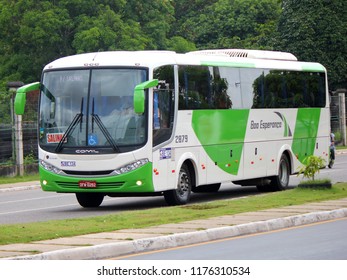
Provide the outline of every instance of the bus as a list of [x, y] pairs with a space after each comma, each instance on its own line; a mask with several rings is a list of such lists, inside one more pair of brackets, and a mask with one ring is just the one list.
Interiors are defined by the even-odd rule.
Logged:
[[318, 63], [298, 61], [294, 55], [285, 52], [252, 50], [221, 49], [196, 51], [181, 54], [170, 51], [117, 51], [80, 54], [57, 59], [44, 67], [41, 81], [23, 86], [17, 90], [15, 101], [16, 114], [24, 114], [26, 93], [35, 90], [40, 92], [38, 119], [39, 171], [42, 190], [60, 193], [75, 193], [78, 203], [83, 207], [98, 207], [106, 196], [164, 196], [168, 205], [182, 205], [190, 202], [191, 192], [217, 192], [222, 184], [227, 182], [242, 185], [254, 185], [261, 191], [278, 191], [287, 188], [291, 174], [295, 174], [309, 156], [316, 155], [328, 162], [329, 148], [330, 120], [327, 75], [325, 67]]

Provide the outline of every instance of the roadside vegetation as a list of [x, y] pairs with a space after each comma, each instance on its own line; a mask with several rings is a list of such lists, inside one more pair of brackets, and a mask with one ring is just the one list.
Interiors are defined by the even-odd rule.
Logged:
[[231, 215], [241, 213], [294, 205], [298, 205], [306, 203], [337, 199], [347, 197], [347, 183], [339, 183], [334, 185], [331, 189], [309, 189], [297, 188], [281, 192], [271, 193], [243, 198], [223, 200], [197, 204], [189, 204], [185, 206], [166, 207], [137, 211], [131, 211], [108, 215], [88, 218], [71, 219], [9, 225], [0, 225], [0, 245], [19, 243], [26, 243], [36, 241], [87, 234], [102, 232], [109, 232], [124, 229], [141, 228], [170, 223], [177, 223], [197, 219], [203, 219], [225, 215]]
[[347, 149], [347, 146], [336, 146], [336, 148], [335, 146], [336, 150], [343, 150]]
[[25, 0], [9, 1], [0, 0], [0, 59], [1, 63], [0, 74], [0, 92], [5, 92], [8, 81], [19, 81], [29, 83], [40, 80], [42, 67], [57, 58], [79, 53], [88, 52], [123, 50], [173, 50], [179, 52], [186, 52], [201, 49], [235, 48], [279, 50], [293, 53], [302, 61], [318, 61], [327, 67], [329, 75], [329, 89], [334, 90], [341, 88], [346, 88], [347, 54], [346, 50], [347, 46], [345, 6], [345, 0], [307, 0], [303, 1], [291, 0], [194, 0], [190, 1], [182, 0], [163, 1], [159, 0], [125, 1], [91, 0], [29, 1]]
[[0, 185], [3, 184], [7, 184], [23, 182], [38, 181], [39, 179], [39, 174], [31, 174], [29, 175], [20, 176], [10, 177], [0, 177]]

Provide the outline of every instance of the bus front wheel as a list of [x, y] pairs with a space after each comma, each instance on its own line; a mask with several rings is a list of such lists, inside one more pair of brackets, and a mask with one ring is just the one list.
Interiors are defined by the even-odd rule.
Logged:
[[174, 206], [175, 205], [183, 205], [188, 203], [190, 199], [191, 194], [192, 184], [190, 172], [188, 166], [185, 164], [183, 164], [180, 169], [179, 175], [178, 177], [177, 188], [173, 190], [165, 191], [164, 193], [164, 197], [168, 205]]
[[82, 207], [87, 208], [91, 208], [100, 206], [104, 198], [104, 194], [100, 193], [76, 193], [76, 196], [77, 200]]

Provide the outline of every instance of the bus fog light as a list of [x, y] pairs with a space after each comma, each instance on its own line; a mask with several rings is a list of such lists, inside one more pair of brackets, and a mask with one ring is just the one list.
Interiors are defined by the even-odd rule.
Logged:
[[42, 183], [43, 185], [47, 185], [49, 183], [45, 180], [43, 180]]
[[142, 180], [141, 182], [140, 180], [136, 182], [136, 184], [137, 186], [141, 186], [142, 184]]

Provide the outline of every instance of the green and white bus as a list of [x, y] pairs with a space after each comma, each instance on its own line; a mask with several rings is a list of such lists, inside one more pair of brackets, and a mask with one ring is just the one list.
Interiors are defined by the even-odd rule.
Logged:
[[79, 204], [84, 207], [98, 207], [105, 197], [163, 195], [169, 205], [179, 205], [188, 203], [192, 192], [217, 192], [221, 183], [230, 182], [242, 185], [256, 185], [260, 191], [271, 191], [282, 190], [288, 186], [290, 174], [296, 173], [309, 155], [320, 156], [328, 162], [329, 148], [330, 119], [326, 69], [319, 63], [300, 62], [290, 53], [268, 51], [224, 49], [199, 51], [183, 54], [167, 51], [124, 51], [89, 53], [66, 57], [53, 61], [44, 68], [41, 81], [18, 88], [15, 103], [16, 114], [24, 114], [26, 92], [40, 90], [39, 123], [39, 161], [40, 181], [43, 190], [61, 193], [75, 193]]

